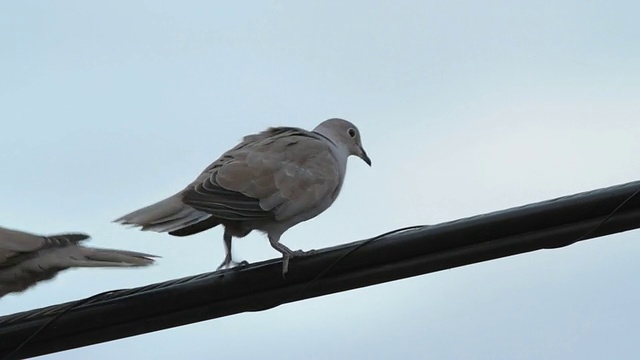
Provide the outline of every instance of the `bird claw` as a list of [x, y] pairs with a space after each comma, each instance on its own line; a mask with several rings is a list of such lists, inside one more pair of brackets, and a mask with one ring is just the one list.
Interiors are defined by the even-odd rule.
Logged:
[[316, 250], [302, 251], [304, 250], [294, 250], [296, 251], [291, 251], [287, 253], [283, 253], [283, 269], [282, 274], [284, 278], [287, 273], [290, 259], [294, 257], [307, 256], [311, 255], [317, 252]]
[[247, 266], [250, 264], [245, 260], [244, 260], [240, 262], [233, 261], [230, 256], [226, 256], [224, 261], [220, 264], [216, 270], [217, 271], [222, 269], [226, 269], [234, 267], [242, 267]]
[[305, 251], [300, 250], [294, 251], [294, 255], [299, 256], [308, 256], [313, 255], [319, 252], [317, 251], [319, 250], [312, 249], [311, 250]]

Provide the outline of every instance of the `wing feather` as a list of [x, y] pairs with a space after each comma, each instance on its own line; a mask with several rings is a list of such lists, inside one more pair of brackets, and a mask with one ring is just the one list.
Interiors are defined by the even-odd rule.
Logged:
[[330, 148], [331, 144], [322, 137], [308, 131], [296, 128], [272, 128], [259, 134], [246, 136], [241, 143], [224, 154], [207, 168], [183, 193], [182, 199], [185, 204], [219, 218], [229, 220], [241, 220], [273, 219], [282, 220], [313, 207], [321, 199], [334, 192], [339, 185], [338, 164]]

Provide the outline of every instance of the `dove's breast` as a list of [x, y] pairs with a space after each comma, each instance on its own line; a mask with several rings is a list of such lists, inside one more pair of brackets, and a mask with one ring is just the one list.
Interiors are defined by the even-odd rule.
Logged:
[[287, 197], [275, 210], [275, 218], [279, 222], [278, 226], [285, 230], [301, 222], [314, 218], [329, 208], [334, 202], [338, 196], [342, 187], [346, 166], [346, 161], [340, 161], [340, 154], [329, 147], [325, 147], [322, 151], [316, 153], [298, 165], [298, 169], [293, 171], [291, 166], [286, 167], [286, 180], [281, 180], [282, 188], [278, 195]]

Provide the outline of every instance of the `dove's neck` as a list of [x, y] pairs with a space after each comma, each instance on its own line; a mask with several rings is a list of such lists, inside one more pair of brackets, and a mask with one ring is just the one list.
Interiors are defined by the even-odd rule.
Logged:
[[343, 180], [346, 172], [346, 167], [348, 158], [350, 154], [348, 147], [338, 140], [337, 141], [338, 137], [332, 129], [328, 129], [321, 126], [314, 128], [313, 132], [319, 135], [327, 141], [332, 152], [339, 165], [340, 175]]
[[337, 142], [332, 139], [333, 136], [335, 139], [335, 134], [332, 130], [324, 128], [325, 127], [319, 126], [312, 131], [316, 134], [319, 135], [327, 141], [334, 146], [337, 146]]

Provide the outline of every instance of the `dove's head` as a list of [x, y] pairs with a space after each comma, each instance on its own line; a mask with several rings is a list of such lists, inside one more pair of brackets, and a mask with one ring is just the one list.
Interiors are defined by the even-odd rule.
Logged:
[[371, 161], [362, 145], [360, 133], [357, 127], [350, 122], [342, 119], [333, 118], [324, 121], [316, 127], [313, 131], [321, 134], [327, 137], [337, 145], [343, 147], [348, 151], [348, 155], [354, 155], [359, 157], [371, 167]]

